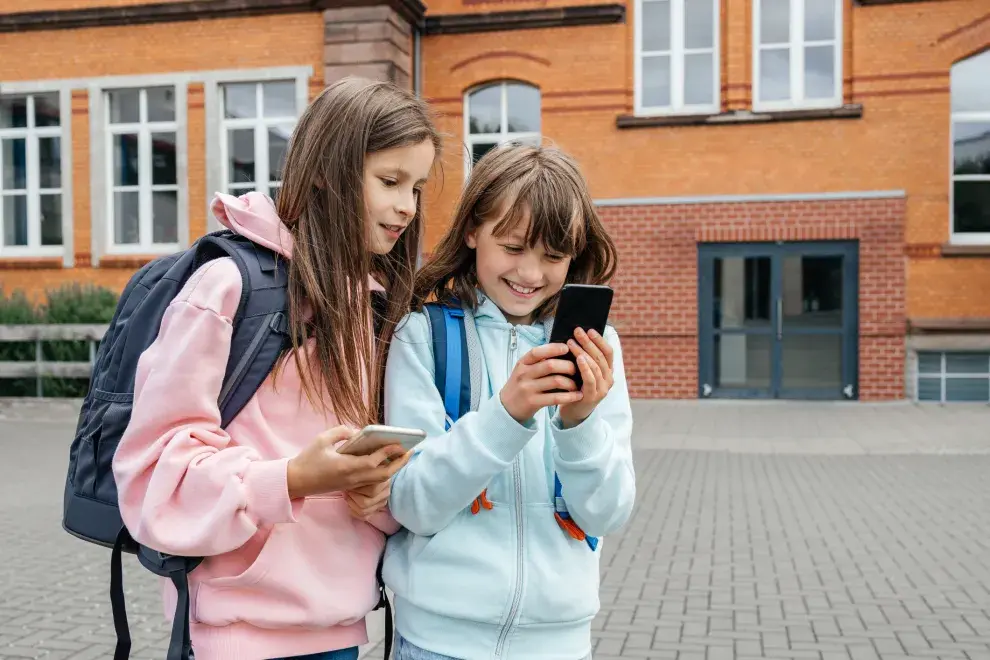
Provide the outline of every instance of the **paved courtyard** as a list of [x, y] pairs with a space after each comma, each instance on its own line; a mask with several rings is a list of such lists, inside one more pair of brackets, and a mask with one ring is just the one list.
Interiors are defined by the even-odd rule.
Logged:
[[[602, 559], [602, 611], [595, 624], [595, 659], [636, 658], [692, 660], [771, 658], [854, 660], [912, 658], [990, 659], [990, 408], [847, 404], [733, 404], [716, 402], [636, 403], [636, 466], [640, 493], [634, 518], [623, 533], [606, 541]], [[71, 406], [11, 407], [0, 405], [0, 658], [110, 659], [114, 640], [107, 593], [109, 551], [75, 540], [60, 529], [61, 494], [74, 411]], [[124, 570], [135, 659], [163, 660], [167, 634], [154, 577], [130, 561]], [[381, 658], [380, 645], [373, 642], [364, 652], [366, 658]], [[381, 639], [381, 618], [372, 620], [373, 637]]]

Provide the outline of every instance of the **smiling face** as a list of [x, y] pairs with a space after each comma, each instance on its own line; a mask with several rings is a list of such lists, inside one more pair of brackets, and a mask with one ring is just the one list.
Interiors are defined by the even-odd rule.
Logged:
[[368, 154], [365, 160], [363, 183], [369, 250], [377, 254], [386, 254], [391, 251], [404, 231], [414, 219], [419, 208], [420, 196], [436, 156], [436, 150], [432, 141], [428, 139], [419, 143], [384, 150]]
[[494, 220], [487, 221], [467, 234], [465, 238], [466, 244], [476, 252], [476, 269], [479, 288], [495, 302], [510, 323], [526, 325], [533, 323], [534, 312], [546, 301], [560, 291], [566, 281], [571, 259], [569, 255], [548, 249], [542, 241], [536, 241], [535, 245], [528, 245], [527, 237], [529, 233], [530, 212], [520, 213], [519, 221], [498, 236], [495, 231], [499, 223]]

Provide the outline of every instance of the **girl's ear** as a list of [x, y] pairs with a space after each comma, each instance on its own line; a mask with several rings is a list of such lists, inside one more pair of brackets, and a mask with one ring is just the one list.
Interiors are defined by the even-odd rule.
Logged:
[[477, 234], [480, 228], [481, 227], [476, 227], [468, 230], [465, 234], [464, 240], [467, 246], [472, 249], [477, 249]]

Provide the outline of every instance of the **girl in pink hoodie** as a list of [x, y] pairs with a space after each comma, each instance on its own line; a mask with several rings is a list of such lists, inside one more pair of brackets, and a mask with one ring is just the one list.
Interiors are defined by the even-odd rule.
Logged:
[[[367, 458], [337, 454], [333, 447], [361, 426], [378, 420], [385, 347], [409, 300], [422, 219], [420, 196], [441, 144], [425, 103], [392, 84], [347, 78], [327, 88], [304, 112], [288, 147], [277, 204], [263, 194], [216, 195], [211, 210], [222, 225], [289, 259], [290, 332], [294, 343], [251, 401], [224, 430], [217, 403], [229, 353], [232, 323], [241, 292], [240, 271], [230, 259], [214, 260], [196, 271], [165, 313], [157, 339], [141, 357], [136, 377], [132, 418], [113, 459], [122, 519], [136, 541], [170, 555], [207, 557], [190, 575], [191, 641], [197, 660], [263, 660], [293, 657], [345, 660], [357, 658], [357, 647], [368, 641], [364, 617], [378, 602], [376, 569], [386, 536], [399, 528], [386, 509], [391, 475], [403, 464], [400, 447], [388, 447]], [[370, 297], [381, 281], [389, 289], [387, 312], [375, 337]], [[166, 580], [166, 612], [174, 612], [175, 591]]]

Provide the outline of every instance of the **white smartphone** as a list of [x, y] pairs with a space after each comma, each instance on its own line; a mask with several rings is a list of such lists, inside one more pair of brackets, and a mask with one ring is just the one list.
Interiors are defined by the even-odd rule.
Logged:
[[381, 425], [368, 425], [336, 449], [338, 453], [356, 455], [369, 455], [386, 446], [393, 444], [399, 444], [407, 451], [411, 450], [426, 438], [426, 434], [423, 430]]

